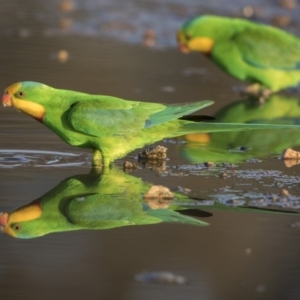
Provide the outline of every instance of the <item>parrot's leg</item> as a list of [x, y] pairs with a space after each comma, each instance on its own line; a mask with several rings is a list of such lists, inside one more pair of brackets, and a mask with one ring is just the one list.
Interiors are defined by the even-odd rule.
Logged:
[[258, 99], [259, 97], [260, 102], [263, 102], [263, 104], [268, 97], [272, 94], [272, 90], [269, 89], [263, 86], [258, 83], [253, 83], [255, 84], [250, 85], [245, 88], [245, 92], [252, 95], [257, 97]]
[[102, 164], [102, 155], [99, 149], [93, 149], [92, 165], [93, 167], [96, 166], [101, 166]]

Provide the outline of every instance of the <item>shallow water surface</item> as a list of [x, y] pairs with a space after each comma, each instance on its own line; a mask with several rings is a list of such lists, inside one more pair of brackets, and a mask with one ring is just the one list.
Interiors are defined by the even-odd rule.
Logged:
[[[104, 230], [82, 230], [54, 233], [33, 239], [23, 240], [1, 234], [0, 275], [0, 294], [3, 299], [84, 299], [252, 299], [300, 299], [299, 250], [300, 171], [297, 162], [285, 162], [278, 159], [281, 152], [289, 146], [299, 150], [299, 130], [264, 130], [256, 132], [212, 133], [181, 137], [156, 143], [168, 148], [166, 161], [160, 164], [138, 163], [137, 156], [140, 148], [114, 164], [121, 174], [124, 161], [136, 162], [139, 167], [124, 175], [147, 184], [163, 185], [172, 191], [194, 199], [204, 212], [195, 218], [211, 224], [207, 227], [167, 223], [137, 226], [128, 226]], [[283, 122], [294, 125], [299, 123], [298, 103], [299, 95], [276, 95], [263, 105], [252, 99], [241, 98], [232, 88], [243, 84], [228, 77], [206, 59], [197, 54], [186, 56], [173, 49], [158, 51], [144, 47], [99, 39], [95, 36], [77, 35], [43, 35], [50, 25], [46, 22], [36, 22], [35, 18], [28, 18], [29, 8], [20, 9], [18, 19], [14, 22], [6, 17], [21, 1], [10, 1], [5, 15], [0, 20], [1, 29], [0, 82], [2, 89], [19, 80], [34, 80], [60, 88], [77, 90], [90, 93], [107, 94], [135, 100], [172, 103], [210, 99], [216, 101], [215, 105], [205, 108], [201, 114], [213, 115], [219, 120], [229, 122]], [[90, 150], [77, 149], [67, 145], [41, 124], [13, 109], [0, 108], [0, 211], [8, 212], [41, 198], [70, 177], [90, 173]], [[172, 285], [135, 281], [136, 276], [145, 272], [167, 271], [185, 278], [184, 284]], [[56, 53], [63, 49], [68, 50], [69, 60], [63, 64], [56, 59]], [[37, 13], [45, 14], [43, 1], [35, 1]], [[23, 28], [41, 34], [27, 35]], [[255, 206], [259, 209], [242, 208]]]

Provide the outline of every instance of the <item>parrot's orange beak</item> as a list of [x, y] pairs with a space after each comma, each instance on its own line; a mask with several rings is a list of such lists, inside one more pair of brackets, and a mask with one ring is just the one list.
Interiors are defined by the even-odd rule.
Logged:
[[6, 231], [5, 230], [6, 225], [7, 226], [9, 214], [7, 213], [0, 213], [0, 227], [2, 232]]
[[179, 50], [183, 53], [186, 54], [190, 52], [190, 49], [184, 44], [179, 42], [178, 45]]
[[4, 94], [2, 97], [2, 103], [4, 107], [8, 106], [12, 106], [13, 105], [12, 100], [12, 98], [6, 90]]

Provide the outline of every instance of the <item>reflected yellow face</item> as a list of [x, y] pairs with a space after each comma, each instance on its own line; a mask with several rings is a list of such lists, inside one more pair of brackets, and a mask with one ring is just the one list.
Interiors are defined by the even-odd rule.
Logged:
[[22, 89], [22, 83], [16, 83], [6, 88], [4, 94], [2, 98], [2, 102], [4, 106], [13, 106], [17, 109], [31, 116], [41, 122], [42, 122], [43, 118], [45, 114], [45, 108], [40, 104], [34, 102], [29, 99], [26, 98], [26, 91]]
[[42, 210], [39, 202], [35, 201], [28, 205], [16, 210], [11, 213], [1, 213], [0, 216], [0, 221], [1, 231], [13, 237], [18, 237], [18, 232], [21, 232], [22, 228], [22, 223], [28, 221], [34, 220], [40, 218], [42, 214]]
[[180, 51], [184, 53], [187, 53], [191, 51], [198, 51], [207, 54], [211, 53], [212, 50], [214, 45], [214, 41], [211, 38], [207, 37], [190, 37], [181, 30], [178, 33], [177, 38]]

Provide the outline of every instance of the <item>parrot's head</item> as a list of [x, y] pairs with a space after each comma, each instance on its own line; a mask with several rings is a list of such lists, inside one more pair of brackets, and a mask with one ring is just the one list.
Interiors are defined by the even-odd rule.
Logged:
[[232, 33], [232, 24], [228, 26], [227, 22], [231, 22], [229, 18], [225, 18], [214, 16], [206, 15], [195, 17], [185, 22], [182, 27], [178, 30], [177, 35], [177, 39], [179, 48], [181, 52], [186, 53], [192, 51], [196, 51], [201, 52], [208, 55], [211, 53], [215, 43], [223, 39], [227, 39]]
[[28, 81], [20, 82], [12, 85], [5, 89], [4, 94], [2, 98], [2, 102], [4, 106], [13, 106], [17, 109], [33, 117], [42, 123], [45, 113], [45, 109], [43, 105], [43, 102], [49, 91], [52, 88], [46, 85], [40, 83]]
[[0, 213], [0, 224], [1, 232], [5, 233], [13, 237], [26, 239], [27, 238], [31, 238], [43, 235], [44, 233], [35, 225], [31, 222], [40, 218], [42, 214], [42, 209], [39, 200], [36, 200], [25, 206], [19, 208], [15, 210], [10, 213]]

